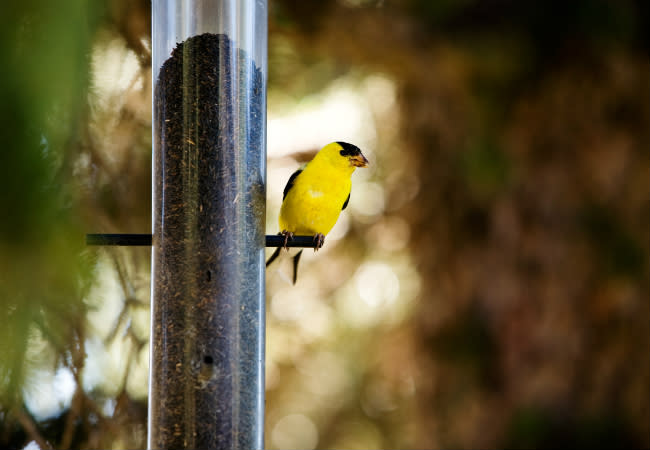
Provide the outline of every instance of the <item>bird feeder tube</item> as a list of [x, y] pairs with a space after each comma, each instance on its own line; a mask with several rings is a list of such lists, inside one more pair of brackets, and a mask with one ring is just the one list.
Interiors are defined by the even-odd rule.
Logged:
[[266, 83], [267, 1], [243, 0], [163, 0], [152, 2], [153, 94], [153, 213], [152, 290], [148, 447], [159, 449], [205, 448], [216, 449], [259, 449], [263, 448], [265, 295], [264, 283], [266, 140]]

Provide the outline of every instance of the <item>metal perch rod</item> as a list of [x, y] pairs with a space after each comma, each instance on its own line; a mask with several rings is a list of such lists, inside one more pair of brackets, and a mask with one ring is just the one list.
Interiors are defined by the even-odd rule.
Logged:
[[[152, 246], [152, 234], [86, 234], [86, 245], [99, 246], [105, 245], [112, 246]], [[313, 236], [295, 236], [287, 242], [287, 247], [293, 247], [314, 248], [316, 245]], [[278, 235], [265, 235], [265, 247], [280, 247], [284, 245], [284, 236]]]

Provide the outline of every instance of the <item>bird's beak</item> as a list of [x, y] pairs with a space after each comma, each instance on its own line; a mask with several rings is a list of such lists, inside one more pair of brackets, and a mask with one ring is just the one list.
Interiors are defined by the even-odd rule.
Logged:
[[366, 167], [369, 163], [369, 162], [365, 157], [365, 156], [360, 153], [360, 154], [353, 156], [349, 157], [350, 163], [352, 166], [359, 167]]

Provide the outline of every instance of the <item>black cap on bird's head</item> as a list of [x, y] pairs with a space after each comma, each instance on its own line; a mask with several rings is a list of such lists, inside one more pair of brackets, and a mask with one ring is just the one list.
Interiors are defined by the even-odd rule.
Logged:
[[358, 167], [366, 167], [369, 163], [368, 161], [357, 146], [344, 142], [336, 141], [341, 146], [340, 155], [348, 158], [351, 165]]

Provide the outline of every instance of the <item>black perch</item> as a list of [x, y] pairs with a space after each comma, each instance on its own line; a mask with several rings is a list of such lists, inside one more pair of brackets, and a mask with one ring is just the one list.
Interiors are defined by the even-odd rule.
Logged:
[[[152, 234], [86, 234], [86, 244], [94, 246], [152, 246]], [[294, 236], [291, 240], [287, 241], [286, 246], [290, 247], [315, 248], [316, 246], [313, 236]], [[284, 246], [285, 237], [281, 235], [265, 235], [265, 247], [279, 247]]]
[[101, 246], [105, 245], [112, 246], [152, 246], [152, 234], [86, 234], [86, 245]]

